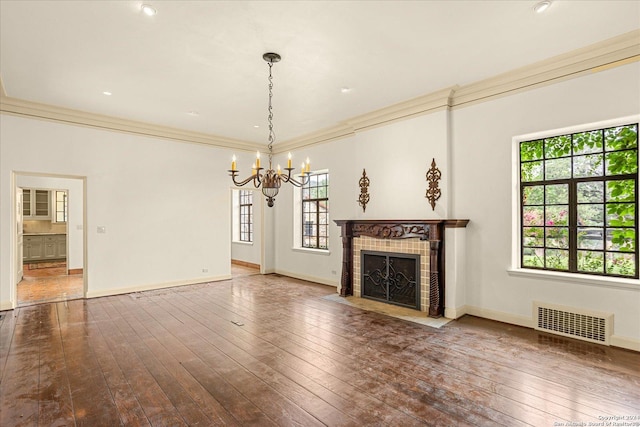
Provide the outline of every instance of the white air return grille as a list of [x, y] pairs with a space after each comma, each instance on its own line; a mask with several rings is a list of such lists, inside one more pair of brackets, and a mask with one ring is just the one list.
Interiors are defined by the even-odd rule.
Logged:
[[534, 302], [534, 317], [536, 320], [536, 326], [534, 329], [583, 340], [608, 345], [612, 329], [613, 318], [613, 314], [582, 310], [570, 307], [560, 306], [537, 302]]

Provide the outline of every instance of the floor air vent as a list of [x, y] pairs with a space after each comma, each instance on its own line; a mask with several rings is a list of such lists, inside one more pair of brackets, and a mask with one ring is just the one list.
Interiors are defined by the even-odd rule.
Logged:
[[569, 337], [602, 344], [609, 345], [609, 339], [611, 334], [613, 321], [613, 314], [581, 310], [576, 308], [560, 306], [537, 302], [534, 302], [534, 317], [536, 320], [536, 325], [535, 329]]

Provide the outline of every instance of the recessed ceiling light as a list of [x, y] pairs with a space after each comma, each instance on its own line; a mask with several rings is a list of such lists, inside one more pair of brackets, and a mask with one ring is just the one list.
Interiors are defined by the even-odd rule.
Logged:
[[259, 128], [261, 126], [257, 125], [252, 126], [255, 128]]
[[149, 16], [153, 16], [157, 14], [157, 10], [153, 7], [149, 5], [145, 4], [144, 4], [142, 5], [141, 6], [141, 10], [145, 15]]
[[189, 111], [188, 114], [192, 116], [199, 116], [199, 112], [197, 111], [191, 110], [193, 111]]
[[341, 93], [350, 93], [352, 90], [352, 88], [346, 87], [342, 87], [341, 89]]
[[535, 4], [533, 10], [537, 13], [542, 13], [546, 10], [551, 6], [551, 1], [549, 0], [539, 1], [536, 5]]
[[111, 96], [112, 94], [112, 92], [108, 91], [103, 91], [102, 93], [107, 96]]

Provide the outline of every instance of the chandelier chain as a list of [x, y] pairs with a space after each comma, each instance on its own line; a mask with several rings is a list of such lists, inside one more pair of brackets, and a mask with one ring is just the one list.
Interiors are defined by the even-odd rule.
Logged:
[[275, 134], [273, 130], [273, 111], [272, 106], [273, 88], [273, 84], [272, 71], [273, 61], [268, 61], [269, 71], [269, 78], [268, 76], [269, 84], [269, 89], [268, 110], [269, 134], [268, 138], [269, 160], [270, 168], [272, 161], [272, 152], [273, 144], [275, 141]]

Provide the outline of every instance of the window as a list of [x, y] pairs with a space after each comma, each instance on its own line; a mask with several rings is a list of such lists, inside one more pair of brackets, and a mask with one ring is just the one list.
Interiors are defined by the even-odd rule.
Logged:
[[245, 242], [253, 242], [253, 191], [241, 190], [238, 192], [239, 196], [239, 240]]
[[54, 203], [55, 207], [54, 220], [53, 222], [62, 223], [67, 222], [67, 192], [63, 190], [53, 190], [54, 198]]
[[302, 248], [328, 249], [329, 227], [329, 205], [328, 194], [329, 176], [327, 172], [321, 173], [312, 173], [309, 178], [308, 183], [302, 187], [301, 192], [302, 214]]
[[520, 184], [520, 263], [523, 268], [551, 270], [586, 274], [638, 278], [638, 251], [637, 246], [638, 230], [637, 209], [638, 187], [638, 123], [585, 131], [519, 142]]

